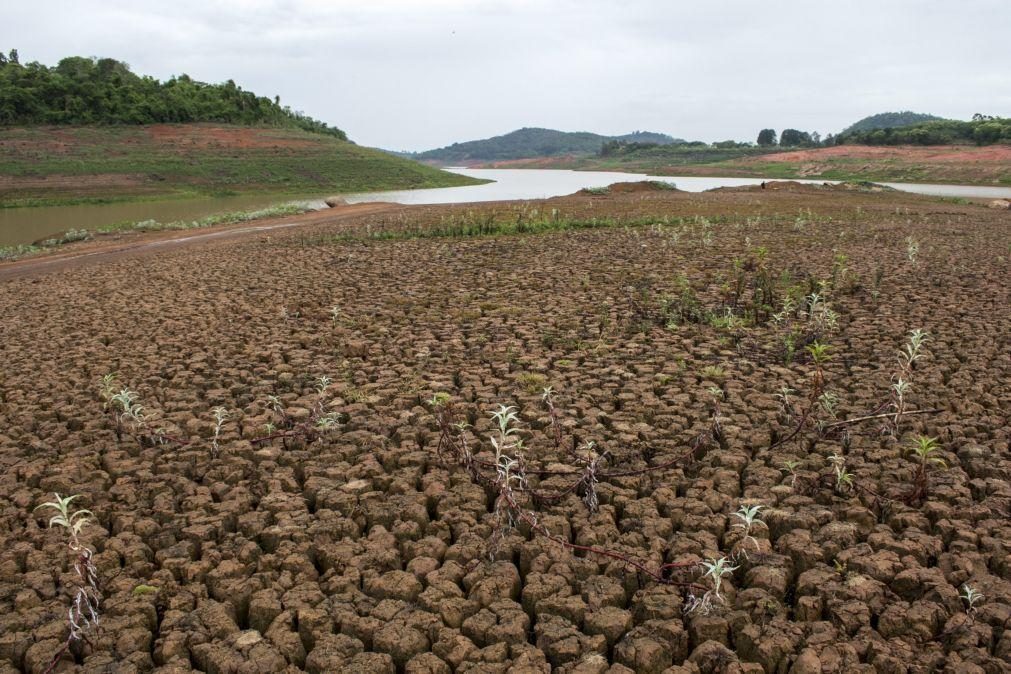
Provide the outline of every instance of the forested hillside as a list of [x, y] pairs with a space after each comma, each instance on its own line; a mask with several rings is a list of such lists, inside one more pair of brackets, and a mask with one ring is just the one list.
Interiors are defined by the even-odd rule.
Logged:
[[42, 125], [135, 124], [208, 122], [293, 128], [331, 135], [347, 141], [344, 131], [283, 106], [278, 98], [270, 99], [244, 90], [231, 80], [221, 84], [202, 83], [184, 74], [163, 81], [133, 73], [127, 64], [111, 58], [66, 57], [52, 68], [37, 62], [23, 64], [16, 49], [7, 54], [0, 53], [0, 125], [11, 126]]
[[942, 120], [943, 118], [928, 114], [903, 111], [901, 112], [886, 112], [873, 115], [864, 118], [846, 128], [842, 133], [873, 130], [878, 129], [903, 127], [930, 121]]
[[835, 144], [892, 145], [936, 145], [967, 144], [988, 145], [998, 143], [1011, 143], [1011, 119], [978, 114], [971, 121], [951, 120], [934, 120], [896, 128], [882, 128], [859, 131], [846, 131], [835, 137]]

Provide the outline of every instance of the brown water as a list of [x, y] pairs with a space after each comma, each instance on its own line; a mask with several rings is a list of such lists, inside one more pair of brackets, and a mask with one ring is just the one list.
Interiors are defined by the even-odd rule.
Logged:
[[228, 212], [254, 210], [292, 201], [314, 202], [311, 198], [297, 199], [287, 195], [265, 194], [228, 197], [165, 200], [92, 205], [83, 205], [0, 209], [0, 246], [7, 246], [31, 243], [71, 229], [83, 229], [94, 230], [117, 223], [142, 221], [152, 219], [163, 223], [198, 219], [211, 215]]

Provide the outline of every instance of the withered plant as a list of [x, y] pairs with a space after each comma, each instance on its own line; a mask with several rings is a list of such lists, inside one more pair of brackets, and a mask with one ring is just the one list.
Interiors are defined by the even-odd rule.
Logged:
[[289, 448], [293, 442], [301, 440], [307, 446], [330, 434], [341, 425], [341, 417], [339, 413], [327, 410], [330, 402], [329, 389], [333, 382], [329, 376], [323, 375], [314, 380], [314, 388], [316, 392], [316, 399], [310, 408], [308, 417], [302, 421], [297, 420], [287, 413], [280, 399], [276, 396], [268, 396], [265, 407], [275, 416], [275, 421], [265, 424], [265, 434], [252, 440], [253, 445], [257, 445], [280, 439], [285, 448]]
[[43, 674], [51, 673], [73, 644], [80, 642], [90, 643], [87, 635], [99, 626], [99, 613], [102, 598], [97, 571], [93, 561], [93, 551], [80, 540], [81, 531], [91, 522], [92, 513], [85, 509], [70, 511], [71, 504], [79, 495], [62, 497], [56, 492], [54, 501], [42, 503], [35, 510], [47, 508], [55, 512], [48, 521], [48, 528], [56, 526], [63, 530], [67, 537], [67, 545], [74, 559], [73, 564], [76, 575], [75, 585], [72, 589], [72, 599], [67, 614], [67, 637], [53, 656]]
[[130, 436], [142, 447], [150, 447], [171, 443], [181, 446], [189, 445], [189, 441], [169, 433], [164, 427], [154, 425], [144, 406], [139, 403], [139, 393], [120, 385], [115, 374], [110, 373], [103, 376], [101, 383], [100, 395], [103, 400], [103, 409], [111, 417], [117, 441], [121, 442], [124, 435]]

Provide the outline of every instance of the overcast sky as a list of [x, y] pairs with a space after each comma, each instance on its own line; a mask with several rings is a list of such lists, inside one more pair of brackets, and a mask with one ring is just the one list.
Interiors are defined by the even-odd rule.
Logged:
[[832, 133], [871, 113], [908, 109], [967, 120], [975, 112], [1011, 116], [1011, 23], [1008, 0], [837, 0], [830, 2], [771, 0], [389, 0], [66, 0], [4, 3], [0, 25], [0, 49], [18, 48], [23, 62], [36, 60], [51, 66], [66, 55], [109, 56], [129, 63], [135, 72], [163, 79], [181, 72], [210, 83], [229, 79], [261, 95], [280, 95], [282, 102], [345, 130], [356, 143], [393, 149], [421, 150], [532, 126], [615, 134], [645, 129], [697, 140], [753, 140], [763, 126]]

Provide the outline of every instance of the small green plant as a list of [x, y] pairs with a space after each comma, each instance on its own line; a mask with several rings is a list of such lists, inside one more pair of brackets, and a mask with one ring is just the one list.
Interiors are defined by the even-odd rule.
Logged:
[[67, 616], [68, 636], [52, 658], [46, 671], [52, 671], [73, 643], [87, 639], [87, 633], [99, 624], [99, 612], [102, 598], [98, 578], [98, 573], [93, 561], [93, 551], [80, 540], [81, 531], [91, 522], [93, 515], [90, 510], [82, 509], [71, 511], [71, 503], [80, 497], [77, 495], [62, 497], [56, 492], [54, 501], [42, 503], [33, 510], [47, 508], [56, 512], [48, 521], [49, 529], [55, 526], [64, 530], [69, 539], [67, 545], [74, 557], [74, 569], [76, 573], [76, 586]]
[[907, 236], [905, 240], [906, 244], [906, 253], [908, 261], [915, 266], [917, 264], [920, 247], [919, 242], [911, 236]]
[[800, 466], [800, 462], [796, 460], [786, 460], [783, 464], [783, 469], [787, 471], [791, 477], [790, 487], [795, 487], [798, 475], [797, 474], [797, 468]]
[[286, 448], [291, 439], [301, 439], [306, 445], [311, 444], [336, 429], [345, 420], [338, 412], [328, 412], [329, 390], [334, 381], [331, 377], [324, 375], [313, 380], [313, 387], [316, 393], [316, 399], [309, 411], [308, 418], [299, 421], [288, 414], [280, 398], [275, 395], [267, 396], [266, 408], [276, 416], [275, 421], [265, 424], [266, 434], [252, 440], [254, 445], [281, 439]]
[[809, 354], [813, 362], [817, 365], [822, 365], [830, 360], [830, 345], [819, 342], [814, 342], [806, 347], [806, 350]]
[[937, 455], [940, 451], [939, 439], [920, 435], [912, 440], [912, 444], [908, 451], [914, 455], [917, 462], [916, 470], [913, 476], [913, 489], [906, 495], [904, 500], [911, 502], [921, 500], [928, 495], [930, 483], [928, 470], [932, 465], [943, 470], [947, 468], [947, 464]]
[[928, 333], [920, 329], [910, 331], [908, 339], [899, 352], [898, 358], [899, 368], [893, 377], [893, 382], [891, 386], [891, 399], [890, 403], [893, 413], [889, 424], [886, 428], [894, 435], [898, 435], [901, 418], [906, 412], [906, 399], [912, 387], [911, 381], [914, 373], [915, 365], [924, 355], [923, 345], [930, 339]]
[[783, 385], [775, 395], [776, 398], [779, 403], [779, 412], [788, 424], [791, 422], [794, 416], [794, 398], [796, 391], [787, 385]]
[[215, 421], [214, 433], [212, 441], [212, 456], [217, 457], [219, 453], [219, 441], [222, 428], [224, 424], [229, 418], [229, 413], [226, 408], [219, 406], [212, 409], [212, 414]]
[[724, 598], [721, 592], [723, 579], [740, 567], [731, 565], [730, 561], [726, 556], [718, 559], [710, 558], [700, 563], [704, 570], [701, 579], [710, 579], [712, 588], [698, 598], [694, 594], [690, 595], [684, 609], [684, 613], [698, 613], [704, 616], [712, 611], [714, 602], [723, 603]]
[[737, 316], [730, 307], [726, 307], [723, 314], [714, 314], [710, 316], [709, 322], [712, 327], [729, 332], [734, 332], [746, 326], [746, 322], [744, 318]]
[[133, 589], [131, 593], [134, 597], [140, 597], [153, 594], [158, 594], [159, 588], [155, 586], [143, 584], [139, 584]]
[[103, 401], [103, 409], [108, 411], [113, 402], [113, 398], [116, 394], [118, 385], [116, 373], [107, 373], [102, 377], [100, 395]]
[[449, 403], [451, 396], [445, 392], [436, 392], [428, 402], [431, 407], [436, 408], [442, 407]]
[[709, 380], [719, 382], [724, 380], [727, 375], [726, 371], [722, 366], [716, 365], [709, 365], [702, 368], [700, 375], [703, 380]]
[[935, 455], [940, 449], [937, 438], [933, 438], [924, 436], [919, 436], [914, 440], [910, 451], [915, 454], [919, 461], [921, 466], [926, 466], [931, 464], [946, 468], [947, 466], [943, 459]]
[[985, 598], [984, 595], [975, 590], [975, 589], [966, 583], [962, 587], [962, 593], [959, 597], [965, 602], [966, 608], [966, 614], [971, 618], [975, 617], [976, 609], [976, 604], [980, 602]]
[[818, 397], [818, 403], [822, 411], [831, 419], [838, 419], [837, 408], [840, 400], [838, 395], [831, 391], [825, 391]]
[[806, 312], [808, 321], [814, 334], [821, 336], [830, 334], [837, 329], [838, 321], [838, 314], [830, 308], [827, 302], [821, 294], [816, 292], [809, 295], [805, 298], [807, 303], [807, 308]]
[[740, 528], [744, 530], [744, 542], [751, 541], [755, 546], [756, 550], [760, 549], [759, 543], [751, 534], [752, 527], [756, 522], [761, 523], [761, 519], [758, 516], [758, 512], [765, 506], [759, 505], [753, 505], [751, 506], [741, 505], [738, 511], [732, 514], [741, 521], [734, 525], [734, 528]]
[[835, 453], [828, 458], [833, 467], [835, 482], [834, 487], [836, 492], [840, 494], [845, 494], [852, 490], [855, 478], [854, 474], [848, 471], [845, 457]]
[[586, 194], [598, 196], [608, 195], [610, 192], [610, 187], [606, 186], [599, 186], [595, 187], [591, 187], [583, 188], [582, 192]]

